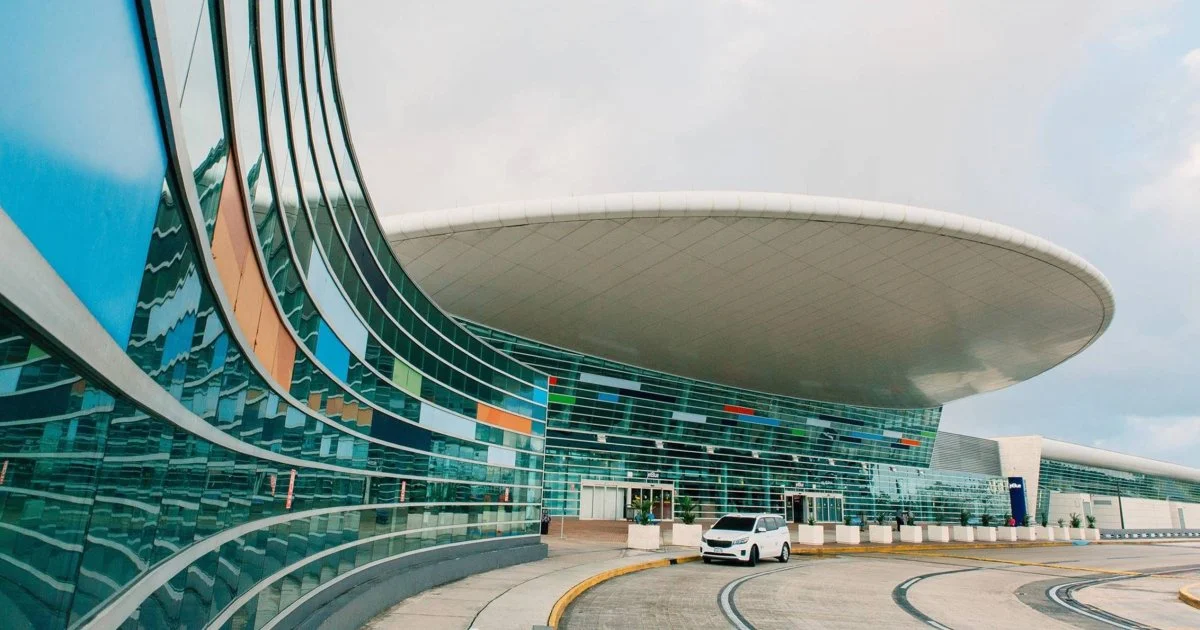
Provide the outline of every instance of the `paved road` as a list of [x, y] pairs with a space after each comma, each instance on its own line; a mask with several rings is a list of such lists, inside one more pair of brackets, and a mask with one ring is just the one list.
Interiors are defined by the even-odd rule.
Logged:
[[[1180, 544], [1107, 544], [1072, 547], [925, 552], [918, 554], [859, 554], [826, 559], [796, 556], [786, 566], [766, 560], [756, 568], [696, 563], [646, 571], [611, 580], [588, 591], [573, 603], [559, 627], [568, 630], [667, 628], [766, 630], [798, 628], [1013, 628], [1200, 628], [1200, 612], [1173, 599], [1180, 584], [1200, 581], [1200, 547]], [[1137, 576], [1162, 571], [1172, 571], [1151, 577]]]

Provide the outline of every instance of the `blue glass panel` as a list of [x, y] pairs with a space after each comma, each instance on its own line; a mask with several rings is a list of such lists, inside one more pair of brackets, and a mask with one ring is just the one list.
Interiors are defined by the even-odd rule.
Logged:
[[737, 416], [740, 421], [748, 423], [759, 424], [770, 426], [778, 426], [781, 424], [779, 419], [743, 414], [738, 414]]
[[335, 284], [318, 250], [314, 247], [311, 251], [308, 266], [308, 285], [325, 315], [329, 318], [346, 343], [358, 357], [364, 357], [367, 340], [367, 331]]
[[318, 361], [337, 377], [344, 380], [348, 377], [349, 361], [349, 352], [322, 319], [318, 324], [318, 337], [315, 355]]
[[96, 3], [85, 10], [68, 1], [23, 0], [4, 2], [0, 11], [0, 85], [4, 86], [4, 105], [0, 110], [0, 204], [120, 345], [127, 343], [166, 164], [152, 81], [144, 50], [138, 14], [133, 2]]
[[601, 392], [597, 394], [597, 399], [601, 401], [614, 403], [619, 402], [619, 397], [615, 394], [605, 392]]

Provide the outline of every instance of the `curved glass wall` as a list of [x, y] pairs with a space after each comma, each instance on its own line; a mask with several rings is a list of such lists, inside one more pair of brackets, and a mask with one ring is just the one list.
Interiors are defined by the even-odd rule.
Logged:
[[[572, 352], [465, 321], [468, 329], [503, 351], [548, 373], [550, 386], [546, 457], [545, 505], [554, 513], [585, 518], [625, 517], [620, 507], [648, 492], [660, 518], [672, 518], [675, 496], [688, 495], [699, 505], [700, 518], [714, 518], [729, 512], [776, 512], [799, 522], [811, 514], [816, 521], [870, 520], [881, 514], [890, 519], [898, 510], [911, 511], [917, 520], [957, 522], [961, 511], [998, 516], [1010, 512], [1006, 481], [999, 476], [930, 468], [941, 408], [894, 410], [818, 402], [746, 390], [679, 377]], [[813, 498], [811, 506], [800, 507], [803, 497]]]
[[[541, 501], [547, 377], [487, 346], [423, 298], [386, 250], [367, 246], [364, 225], [378, 226], [362, 191], [336, 97], [327, 5], [321, 1], [231, 2], [182, 0], [168, 3], [117, 2], [89, 16], [62, 2], [26, 3], [0, 7], [0, 50], [16, 45], [54, 63], [0, 68], [6, 86], [61, 106], [0, 116], [1, 208], [49, 264], [49, 270], [74, 290], [76, 317], [94, 319], [112, 339], [96, 340], [114, 361], [138, 370], [177, 401], [194, 426], [143, 407], [73, 349], [29, 327], [18, 310], [0, 307], [0, 604], [35, 628], [75, 627], [96, 620], [131, 627], [261, 627], [310, 596], [367, 566], [435, 546], [501, 537], [535, 538]], [[112, 76], [107, 90], [76, 81], [100, 70]]]

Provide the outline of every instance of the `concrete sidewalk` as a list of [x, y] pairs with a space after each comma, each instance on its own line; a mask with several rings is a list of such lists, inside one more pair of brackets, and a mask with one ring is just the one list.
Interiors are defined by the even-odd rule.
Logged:
[[553, 536], [544, 536], [543, 541], [549, 545], [549, 557], [544, 560], [478, 574], [419, 594], [403, 601], [368, 622], [364, 627], [369, 630], [407, 630], [413, 628], [428, 630], [525, 630], [544, 625], [558, 599], [577, 584], [601, 572], [657, 559], [696, 555], [694, 548], [668, 548], [663, 552], [642, 552], [623, 548], [623, 544], [561, 540]]

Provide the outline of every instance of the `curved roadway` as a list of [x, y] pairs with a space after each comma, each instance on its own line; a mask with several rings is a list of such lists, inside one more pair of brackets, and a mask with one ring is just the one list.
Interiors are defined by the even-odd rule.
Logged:
[[877, 553], [825, 558], [796, 555], [788, 565], [765, 561], [755, 568], [693, 563], [624, 576], [592, 588], [572, 604], [559, 627], [568, 630], [667, 628], [762, 630], [790, 628], [1001, 628], [1095, 629], [1200, 628], [1200, 612], [1176, 600], [1178, 586], [1200, 580], [1200, 546], [1181, 544], [1102, 545], [1077, 547], [951, 551], [903, 555]]

